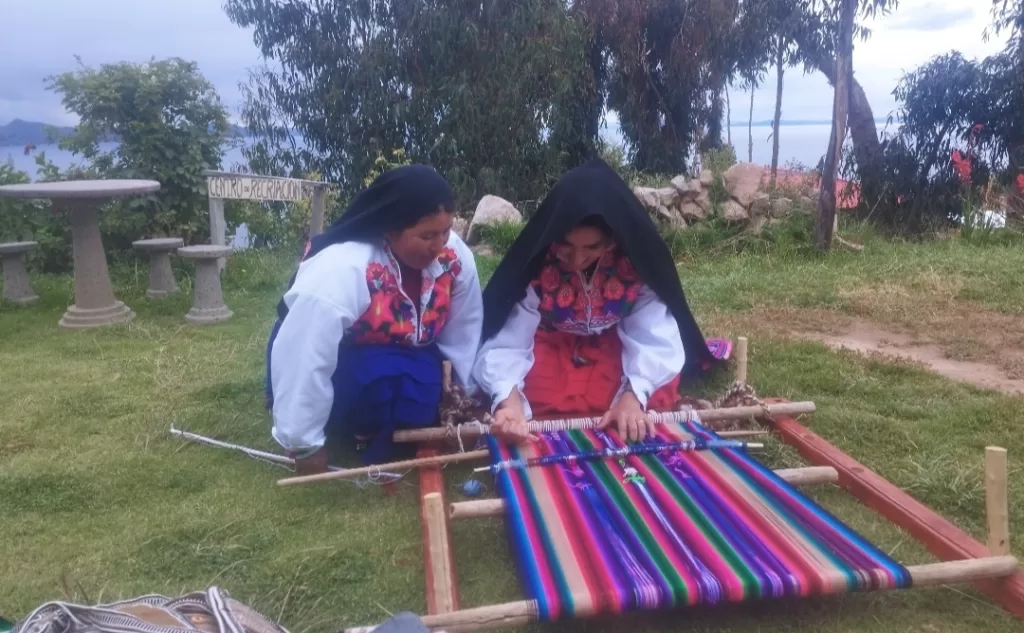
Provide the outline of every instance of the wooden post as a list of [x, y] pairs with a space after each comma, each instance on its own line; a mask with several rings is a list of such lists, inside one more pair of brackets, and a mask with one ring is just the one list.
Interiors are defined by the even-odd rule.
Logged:
[[987, 530], [987, 543], [989, 551], [993, 556], [1010, 554], [1008, 511], [1007, 452], [1004, 448], [988, 446], [985, 450], [985, 486]]
[[742, 384], [747, 384], [748, 344], [748, 337], [739, 337], [737, 340], [737, 360], [736, 381]]
[[[210, 244], [221, 246], [226, 246], [226, 223], [224, 215], [224, 203], [223, 199], [215, 198], [209, 198]], [[224, 257], [218, 260], [219, 270], [223, 272], [226, 261]]]
[[325, 216], [325, 205], [327, 185], [314, 185], [311, 207], [311, 222], [309, 232], [310, 238], [323, 232]]
[[451, 571], [449, 567], [450, 557], [444, 502], [440, 493], [433, 492], [424, 496], [422, 501], [430, 555], [429, 560], [430, 567], [426, 572], [432, 576], [432, 588], [434, 595], [434, 601], [438, 613], [447, 613], [455, 610]]

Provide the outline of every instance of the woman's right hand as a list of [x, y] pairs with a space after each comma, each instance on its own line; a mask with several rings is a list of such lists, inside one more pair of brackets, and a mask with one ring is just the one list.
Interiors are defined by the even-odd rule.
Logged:
[[506, 442], [517, 444], [537, 439], [529, 430], [518, 394], [514, 393], [500, 403], [496, 410], [491, 423], [491, 434]]
[[328, 451], [325, 445], [311, 455], [304, 458], [295, 460], [295, 471], [297, 476], [304, 476], [324, 473], [328, 471]]

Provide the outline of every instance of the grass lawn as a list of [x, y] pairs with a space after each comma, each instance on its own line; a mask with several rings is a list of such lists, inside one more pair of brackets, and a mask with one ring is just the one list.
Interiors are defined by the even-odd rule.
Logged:
[[[251, 252], [231, 259], [225, 279], [226, 300], [236, 315], [228, 324], [204, 328], [188, 327], [182, 318], [191, 301], [187, 267], [178, 271], [185, 293], [162, 302], [145, 299], [146, 270], [123, 267], [116, 269], [117, 294], [139, 313], [133, 324], [98, 331], [62, 332], [56, 322], [72, 298], [70, 278], [34, 278], [42, 302], [29, 308], [0, 305], [0, 597], [0, 614], [15, 620], [45, 600], [62, 599], [92, 603], [156, 592], [173, 595], [215, 584], [297, 633], [334, 631], [344, 626], [376, 622], [399, 610], [424, 611], [422, 558], [415, 473], [400, 484], [396, 496], [346, 483], [279, 489], [272, 484], [286, 472], [231, 452], [183, 443], [167, 433], [171, 426], [274, 451], [262, 396], [264, 346], [279, 294], [292, 269], [293, 257]], [[806, 420], [817, 432], [977, 536], [983, 536], [982, 451], [989, 443], [1009, 448], [1011, 464], [1011, 527], [1024, 528], [1024, 479], [1018, 466], [1024, 453], [1022, 400], [954, 383], [907, 364], [828, 351], [820, 344], [790, 340], [789, 328], [839, 328], [845, 318], [868, 319], [941, 345], [954, 357], [989, 359], [1014, 372], [1022, 368], [1010, 348], [1024, 349], [1024, 244], [1018, 241], [974, 246], [955, 240], [899, 245], [865, 233], [842, 233], [865, 243], [865, 252], [818, 257], [781, 235], [742, 249], [706, 249], [700, 241], [675, 244], [688, 297], [707, 335], [751, 336], [750, 380], [762, 394], [817, 402], [819, 412]], [[799, 632], [997, 632], [1024, 629], [972, 587], [927, 589], [633, 617], [628, 621], [568, 624], [572, 630]], [[458, 522], [453, 527], [463, 605], [473, 606], [521, 598], [500, 520]], [[810, 494], [907, 565], [932, 560], [922, 548], [832, 487], [811, 490]], [[772, 444], [767, 458], [776, 468], [799, 464], [790, 451]], [[451, 467], [446, 474], [454, 501], [468, 469]]]

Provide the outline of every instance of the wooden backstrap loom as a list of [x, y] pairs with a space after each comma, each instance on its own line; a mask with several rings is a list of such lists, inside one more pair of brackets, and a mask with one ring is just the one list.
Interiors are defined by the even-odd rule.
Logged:
[[[420, 442], [417, 459], [379, 467], [386, 470], [419, 467], [428, 614], [422, 619], [429, 628], [453, 633], [515, 627], [539, 620], [619, 614], [625, 611], [789, 596], [800, 597], [861, 590], [892, 589], [972, 582], [1015, 617], [1024, 619], [1024, 574], [1009, 551], [1006, 450], [989, 446], [984, 454], [988, 543], [984, 545], [797, 422], [794, 416], [815, 412], [814, 403], [773, 400], [754, 407], [735, 407], [657, 415], [658, 437], [643, 450], [621, 444], [614, 435], [593, 430], [595, 419], [530, 423], [533, 431], [545, 435], [542, 442], [526, 448], [507, 447], [488, 437], [489, 449], [443, 455], [438, 447], [451, 431], [440, 427], [395, 433], [395, 441]], [[486, 516], [505, 516], [527, 599], [461, 610], [448, 522]], [[795, 486], [835, 483], [921, 543], [942, 562], [902, 567], [796, 490]], [[441, 465], [488, 459], [497, 482], [501, 498], [445, 504]], [[740, 439], [770, 433], [794, 449], [812, 466], [770, 472], [747, 454], [760, 446]], [[713, 433], [699, 423], [757, 418], [768, 429]], [[373, 467], [280, 480], [280, 486], [359, 476], [377, 470]], [[747, 340], [740, 338], [737, 347], [737, 382], [745, 384]], [[459, 441], [488, 434], [485, 425], [463, 425]], [[348, 628], [345, 633], [371, 633], [375, 626]]]

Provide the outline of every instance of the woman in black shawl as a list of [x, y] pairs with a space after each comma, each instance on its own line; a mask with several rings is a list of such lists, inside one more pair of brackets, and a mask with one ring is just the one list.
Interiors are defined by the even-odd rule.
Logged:
[[[491, 399], [494, 411], [494, 432], [513, 439], [524, 438], [526, 418], [603, 415], [603, 426], [614, 425], [624, 439], [640, 440], [653, 431], [645, 410], [673, 410], [680, 402], [680, 377], [693, 378], [710, 370], [716, 360], [689, 309], [670, 252], [644, 208], [623, 180], [605, 162], [596, 159], [564, 174], [507, 253], [485, 289], [482, 346], [474, 365], [473, 380]], [[728, 349], [715, 340], [715, 349]]]
[[451, 229], [455, 210], [453, 195], [447, 181], [429, 166], [413, 165], [387, 171], [356, 197], [342, 217], [323, 234], [312, 238], [297, 272], [278, 307], [278, 317], [267, 347], [267, 401], [273, 415], [273, 437], [295, 458], [299, 474], [322, 472], [327, 468], [326, 432], [338, 430], [369, 444], [362, 458], [367, 464], [387, 461], [393, 448], [391, 438], [394, 429], [434, 424], [442, 393], [441, 360], [450, 359], [457, 381], [467, 385], [479, 340], [482, 312], [479, 282], [472, 252]]

